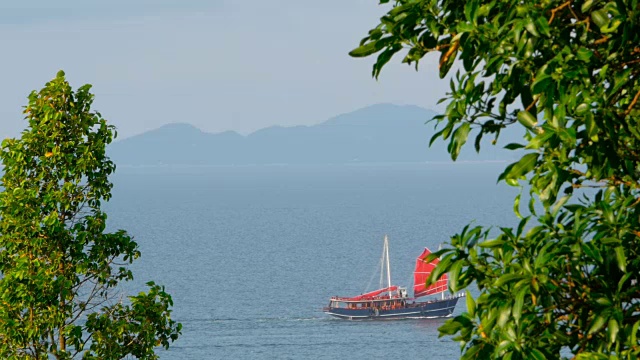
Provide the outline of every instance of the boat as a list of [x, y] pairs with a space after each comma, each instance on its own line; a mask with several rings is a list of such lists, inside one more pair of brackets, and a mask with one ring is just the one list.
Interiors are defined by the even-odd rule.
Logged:
[[[436, 258], [430, 262], [425, 262], [425, 258], [432, 252], [426, 247], [417, 258], [414, 272], [413, 297], [408, 297], [407, 289], [396, 285], [392, 285], [390, 267], [388, 238], [385, 234], [382, 256], [380, 262], [380, 284], [379, 289], [351, 297], [343, 297], [335, 296], [330, 298], [329, 305], [322, 310], [327, 314], [339, 318], [348, 320], [385, 319], [415, 319], [448, 317], [452, 315], [459, 298], [464, 296], [464, 293], [453, 295], [448, 290], [448, 277], [445, 273], [434, 283], [427, 287], [426, 282], [431, 273], [440, 260]], [[440, 298], [424, 298], [427, 296], [441, 294]], [[383, 284], [385, 267], [386, 267], [386, 284]]]

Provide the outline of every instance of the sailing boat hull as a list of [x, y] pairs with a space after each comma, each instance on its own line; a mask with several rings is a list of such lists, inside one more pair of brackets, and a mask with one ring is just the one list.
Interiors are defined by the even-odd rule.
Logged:
[[398, 319], [442, 318], [451, 316], [458, 301], [459, 297], [452, 297], [439, 300], [434, 300], [427, 302], [418, 302], [414, 304], [408, 304], [402, 307], [393, 309], [375, 309], [371, 308], [367, 309], [358, 309], [338, 307], [332, 307], [324, 308], [324, 312], [337, 318], [352, 320], [362, 320], [371, 319], [375, 320]]

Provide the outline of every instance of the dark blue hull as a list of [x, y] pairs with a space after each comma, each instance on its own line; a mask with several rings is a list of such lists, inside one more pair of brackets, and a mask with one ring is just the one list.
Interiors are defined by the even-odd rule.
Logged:
[[336, 307], [325, 308], [323, 312], [336, 317], [351, 320], [355, 320], [374, 319], [378, 320], [393, 319], [432, 318], [449, 317], [453, 312], [459, 297], [453, 297], [441, 300], [435, 300], [427, 302], [420, 302], [413, 304], [408, 304], [404, 307], [400, 308], [386, 310], [380, 309], [355, 309]]

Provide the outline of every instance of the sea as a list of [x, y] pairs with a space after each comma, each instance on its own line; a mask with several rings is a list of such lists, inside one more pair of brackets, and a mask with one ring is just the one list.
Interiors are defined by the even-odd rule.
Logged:
[[[105, 206], [110, 230], [124, 229], [134, 236], [143, 254], [131, 267], [136, 280], [120, 287], [120, 291], [132, 295], [145, 289], [145, 282], [152, 281], [164, 285], [174, 300], [172, 318], [183, 324], [182, 336], [167, 350], [157, 349], [161, 359], [454, 359], [460, 357], [460, 345], [447, 337], [439, 337], [437, 329], [445, 320], [439, 319], [381, 321], [349, 321], [332, 318], [321, 312], [331, 296], [352, 296], [377, 287], [380, 277], [376, 274], [385, 234], [389, 236], [392, 283], [410, 286], [415, 259], [425, 246], [435, 250], [468, 223], [486, 226], [514, 226], [518, 222], [513, 212], [513, 200], [519, 190], [496, 181], [507, 162], [465, 162], [459, 163], [233, 166], [223, 167], [119, 167], [113, 178], [113, 197]], [[464, 311], [466, 302], [462, 298], [453, 315]]]

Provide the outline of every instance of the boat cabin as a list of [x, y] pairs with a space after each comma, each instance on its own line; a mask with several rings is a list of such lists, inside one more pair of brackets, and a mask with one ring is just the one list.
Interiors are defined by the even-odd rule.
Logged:
[[[394, 309], [407, 306], [407, 300], [408, 300], [406, 288], [394, 287], [382, 289], [371, 293], [362, 294], [355, 297], [341, 297], [335, 296], [330, 299], [329, 308], [364, 309]], [[383, 292], [388, 292], [384, 295], [382, 295]]]

